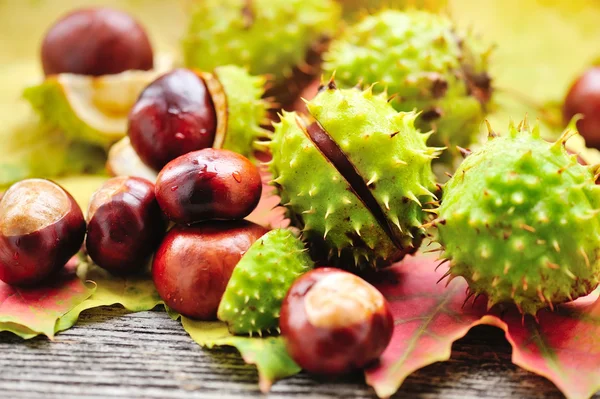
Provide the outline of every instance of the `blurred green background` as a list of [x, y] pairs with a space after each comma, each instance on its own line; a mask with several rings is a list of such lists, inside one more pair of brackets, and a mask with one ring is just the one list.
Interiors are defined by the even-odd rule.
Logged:
[[[490, 66], [496, 92], [497, 109], [489, 118], [496, 130], [504, 131], [509, 118], [520, 120], [527, 113], [532, 120], [541, 115], [547, 120], [549, 108], [556, 111], [571, 82], [586, 68], [600, 58], [600, 2], [596, 0], [447, 0], [444, 9], [463, 29], [470, 29], [483, 37], [485, 41], [497, 45]], [[101, 5], [117, 8], [132, 13], [147, 29], [157, 54], [170, 53], [178, 57], [180, 41], [187, 24], [186, 5], [190, 0], [0, 0], [0, 103], [0, 155], [4, 158], [14, 156], [12, 147], [8, 142], [14, 139], [14, 130], [20, 128], [25, 115], [30, 112], [28, 105], [19, 99], [23, 88], [40, 81], [39, 44], [46, 30], [60, 16], [69, 10], [84, 6]], [[546, 104], [555, 104], [553, 109]], [[440, 0], [426, 0], [430, 3]]]
[[[492, 71], [497, 86], [518, 89], [539, 100], [560, 99], [573, 78], [592, 62], [600, 57], [600, 3], [596, 0], [448, 0], [447, 11], [462, 27], [472, 29], [489, 41], [497, 44]], [[36, 68], [22, 70], [23, 74], [36, 71], [40, 39], [49, 26], [61, 15], [73, 8], [94, 5], [103, 5], [118, 8], [132, 13], [145, 25], [157, 52], [178, 52], [180, 39], [186, 26], [185, 0], [0, 0], [0, 64], [5, 68], [10, 64], [33, 62]]]

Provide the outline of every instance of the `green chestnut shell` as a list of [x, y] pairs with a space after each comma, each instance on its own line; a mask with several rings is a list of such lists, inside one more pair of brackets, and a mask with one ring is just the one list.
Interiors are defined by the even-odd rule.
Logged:
[[214, 148], [223, 148], [236, 152], [252, 159], [254, 158], [254, 151], [262, 149], [260, 142], [269, 137], [270, 132], [260, 126], [268, 124], [267, 116], [271, 104], [262, 97], [264, 93], [266, 79], [262, 76], [252, 76], [243, 68], [231, 65], [214, 68], [214, 75], [226, 96], [221, 97], [222, 104], [217, 113], [219, 120], [218, 124], [224, 124], [215, 137]]
[[371, 84], [377, 82], [394, 97], [392, 103], [397, 111], [410, 111], [415, 109], [422, 112], [415, 125], [423, 131], [436, 131], [430, 144], [449, 147], [447, 160], [456, 154], [455, 146], [467, 147], [474, 141], [480, 129], [485, 113], [485, 106], [491, 95], [491, 81], [487, 73], [490, 48], [484, 46], [473, 37], [459, 34], [453, 24], [447, 17], [423, 11], [410, 11], [386, 10], [364, 19], [347, 29], [341, 37], [331, 43], [329, 51], [324, 54], [324, 69], [326, 73], [336, 73], [336, 83], [343, 87], [352, 87], [358, 83]]
[[244, 255], [235, 268], [219, 306], [218, 318], [227, 323], [230, 331], [235, 334], [260, 334], [277, 330], [279, 326], [279, 315], [282, 301], [293, 282], [300, 276], [313, 268], [314, 264], [307, 252], [302, 241], [296, 237], [290, 230], [282, 229], [277, 229], [269, 232], [254, 243]]
[[331, 0], [202, 0], [194, 2], [187, 33], [183, 42], [183, 50], [186, 66], [209, 70], [221, 65], [234, 64], [247, 67], [252, 74], [270, 74], [278, 81], [291, 76], [293, 68], [304, 63], [306, 55], [311, 47], [325, 37], [331, 36], [335, 32], [341, 13], [339, 5]]
[[[270, 146], [273, 159], [269, 164], [273, 177], [273, 182], [293, 224], [302, 229], [313, 255], [319, 259], [341, 267], [385, 266], [417, 250], [424, 234], [423, 224], [429, 214], [421, 206], [433, 203], [435, 186], [431, 163], [438, 150], [426, 146], [427, 134], [422, 134], [414, 127], [415, 113], [396, 112], [387, 101], [386, 94], [374, 95], [371, 90], [339, 89], [332, 82], [319, 92], [313, 100], [307, 103], [307, 109], [314, 122], [299, 114], [283, 112], [280, 123], [274, 124], [275, 130]], [[322, 146], [317, 145], [310, 133], [315, 126], [334, 143], [339, 155], [335, 158], [325, 154]], [[346, 165], [341, 165], [338, 158], [344, 158]]]
[[579, 165], [576, 155], [569, 155], [562, 144], [576, 131], [568, 131], [554, 144], [542, 140], [537, 126], [531, 132], [526, 122], [516, 128], [511, 124], [508, 135], [499, 137], [492, 133], [489, 140], [482, 148], [468, 156], [445, 186], [439, 217], [433, 224], [438, 228], [440, 242], [444, 250], [442, 258], [450, 260], [449, 276], [463, 276], [468, 282], [471, 294], [487, 294], [489, 308], [498, 303], [513, 303], [525, 314], [536, 314], [540, 309], [575, 299], [588, 294], [598, 285], [600, 274], [600, 187], [595, 184], [594, 172], [596, 168]]

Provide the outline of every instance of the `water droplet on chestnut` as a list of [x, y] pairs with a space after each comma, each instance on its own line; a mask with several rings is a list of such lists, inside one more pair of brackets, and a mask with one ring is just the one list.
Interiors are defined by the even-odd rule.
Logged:
[[253, 243], [268, 231], [263, 227], [247, 221], [214, 221], [188, 226], [176, 226], [168, 232], [154, 257], [152, 269], [153, 280], [160, 296], [170, 308], [185, 316], [202, 320], [215, 320], [218, 307], [233, 270], [243, 255]]
[[123, 275], [135, 273], [143, 270], [151, 256], [158, 247], [166, 229], [166, 223], [156, 200], [154, 184], [144, 179], [135, 177], [117, 177], [109, 180], [98, 190], [94, 193], [90, 202], [88, 213], [88, 231], [86, 241], [86, 248], [89, 255], [96, 264], [114, 274]]
[[284, 300], [281, 311], [280, 328], [291, 357], [306, 371], [317, 374], [334, 375], [347, 373], [364, 367], [378, 358], [390, 342], [393, 331], [393, 320], [389, 305], [381, 293], [374, 287], [362, 279], [350, 273], [338, 269], [322, 268], [311, 271], [302, 276], [293, 284]]
[[40, 282], [50, 275], [64, 266], [70, 258], [78, 252], [83, 242], [86, 228], [85, 220], [80, 208], [71, 195], [54, 182], [42, 179], [27, 179], [12, 185], [6, 192], [0, 201], [0, 280], [12, 285], [28, 285]]
[[48, 75], [63, 73], [69, 73], [95, 76], [118, 73], [129, 70], [149, 70], [153, 68], [153, 51], [147, 35], [143, 27], [132, 17], [126, 13], [108, 8], [87, 8], [74, 11], [60, 18], [47, 32], [42, 44], [41, 55], [44, 73]]
[[586, 141], [587, 146], [600, 149], [600, 67], [594, 67], [589, 69], [574, 82], [569, 91], [566, 97], [563, 108], [563, 112], [565, 123], [569, 122], [574, 115], [578, 114], [583, 115], [583, 118], [577, 122], [577, 128]]
[[152, 82], [141, 94], [129, 115], [128, 133], [133, 147], [144, 162], [158, 171], [170, 161], [189, 152], [213, 146], [217, 124], [217, 117], [210, 93], [203, 79], [191, 70], [185, 69], [175, 69]]
[[243, 156], [227, 150], [208, 148], [184, 155], [168, 163], [159, 174], [156, 184], [156, 196], [162, 210], [171, 220], [177, 223], [188, 224], [210, 219], [241, 219], [248, 215], [258, 204], [262, 190], [262, 184], [259, 170], [252, 162]]

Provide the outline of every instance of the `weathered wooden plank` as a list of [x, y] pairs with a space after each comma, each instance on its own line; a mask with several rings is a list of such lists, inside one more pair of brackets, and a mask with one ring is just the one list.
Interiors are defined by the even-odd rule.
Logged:
[[[262, 397], [257, 388], [257, 374], [253, 367], [245, 365], [235, 350], [203, 350], [189, 338], [178, 322], [173, 321], [162, 312], [145, 312], [129, 314], [118, 308], [105, 308], [84, 314], [76, 327], [59, 335], [54, 343], [40, 337], [27, 342], [5, 332], [0, 335], [0, 398], [156, 398], [165, 399]], [[431, 366], [410, 376], [395, 397], [446, 398], [526, 398], [530, 397], [561, 398], [559, 391], [548, 381], [518, 368], [510, 363], [510, 348], [501, 331], [490, 327], [480, 327], [455, 344], [452, 361]], [[374, 396], [359, 374], [336, 381], [321, 381], [307, 375], [303, 374], [275, 384], [269, 398], [369, 398]]]

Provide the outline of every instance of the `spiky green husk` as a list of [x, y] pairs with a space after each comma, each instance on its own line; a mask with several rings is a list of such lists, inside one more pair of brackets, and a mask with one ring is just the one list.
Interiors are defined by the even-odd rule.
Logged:
[[313, 268], [314, 264], [308, 255], [303, 243], [290, 230], [282, 229], [277, 229], [269, 232], [254, 243], [248, 250], [237, 265], [228, 284], [218, 309], [218, 318], [227, 323], [230, 331], [235, 334], [261, 334], [279, 329], [279, 314], [282, 302], [289, 288], [298, 277]]
[[252, 158], [254, 150], [263, 148], [259, 146], [260, 141], [269, 137], [269, 132], [260, 126], [267, 124], [267, 113], [270, 106], [269, 102], [263, 99], [265, 83], [265, 78], [261, 76], [251, 76], [244, 68], [230, 65], [216, 68], [214, 72], [226, 95], [227, 107], [227, 127], [222, 147]]
[[390, 237], [351, 187], [349, 183], [313, 143], [306, 132], [307, 121], [297, 114], [284, 112], [280, 122], [275, 124], [275, 131], [270, 147], [273, 157], [270, 166], [274, 183], [292, 221], [303, 230], [303, 234], [311, 246], [325, 252], [329, 261], [344, 267], [355, 266], [344, 263], [351, 259], [359, 268], [368, 265], [376, 266], [388, 264], [405, 254], [405, 250], [417, 248], [423, 235], [422, 222], [428, 218], [420, 205], [433, 201], [434, 181], [430, 163], [436, 154], [436, 149], [427, 147], [425, 143], [428, 135], [419, 133], [414, 127], [415, 113], [398, 113], [387, 103], [385, 94], [373, 95], [371, 90], [344, 89], [340, 90], [331, 87], [321, 91], [307, 106], [309, 112], [339, 146], [369, 188], [385, 215], [396, 243]]
[[127, 127], [127, 116], [130, 108], [135, 102], [139, 94], [158, 74], [154, 71], [128, 71], [120, 74], [95, 77], [79, 75], [64, 74], [48, 77], [43, 83], [24, 89], [23, 96], [46, 124], [55, 127], [71, 139], [101, 146], [106, 148], [126, 135]]
[[183, 42], [183, 50], [186, 66], [207, 70], [211, 70], [220, 65], [233, 64], [247, 67], [253, 75], [272, 74], [277, 82], [290, 76], [294, 67], [302, 64], [309, 49], [323, 37], [332, 35], [335, 31], [340, 15], [339, 5], [331, 0], [254, 0], [250, 2], [243, 0], [204, 0], [195, 2], [186, 37]]
[[492, 137], [480, 150], [468, 156], [446, 185], [438, 219], [435, 223], [439, 231], [439, 239], [444, 249], [443, 258], [451, 260], [449, 272], [452, 276], [462, 276], [467, 280], [472, 294], [487, 294], [490, 307], [498, 303], [515, 303], [524, 314], [536, 314], [540, 309], [571, 300], [589, 293], [597, 286], [600, 275], [599, 249], [600, 245], [600, 187], [596, 185], [592, 168], [578, 164], [576, 155], [569, 155], [563, 146], [569, 132], [554, 144], [542, 140], [537, 126], [531, 133], [525, 121], [517, 128], [511, 126], [508, 136]]
[[324, 70], [329, 73], [336, 72], [336, 83], [350, 88], [358, 83], [369, 84], [377, 82], [391, 94], [396, 96], [392, 102], [397, 111], [409, 111], [416, 109], [423, 112], [415, 123], [423, 131], [435, 130], [436, 134], [432, 138], [431, 144], [454, 149], [456, 145], [466, 147], [473, 141], [479, 131], [484, 115], [484, 103], [489, 99], [489, 80], [486, 75], [489, 51], [471, 36], [461, 36], [456, 30], [452, 22], [444, 16], [422, 11], [403, 11], [387, 10], [366, 18], [348, 29], [339, 39], [333, 41], [328, 52], [324, 54]]

